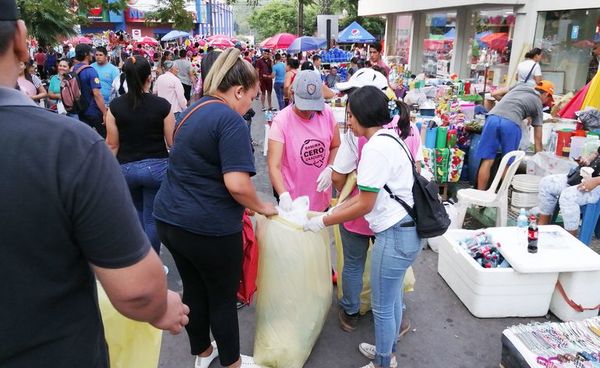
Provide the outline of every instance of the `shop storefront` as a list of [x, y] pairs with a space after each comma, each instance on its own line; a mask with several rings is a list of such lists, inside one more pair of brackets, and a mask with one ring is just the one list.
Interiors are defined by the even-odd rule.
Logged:
[[593, 42], [600, 39], [600, 4], [595, 0], [508, 0], [485, 1], [463, 0], [447, 0], [442, 8], [439, 1], [425, 0], [418, 2], [392, 2], [381, 0], [359, 0], [359, 16], [383, 15], [387, 17], [386, 38], [386, 55], [391, 56], [393, 61], [407, 64], [411, 71], [431, 76], [446, 77], [453, 73], [463, 78], [469, 78], [481, 83], [486, 75], [488, 86], [502, 86], [512, 83], [518, 63], [523, 60], [525, 53], [533, 47], [542, 47], [545, 51], [541, 65], [544, 77], [553, 81], [557, 86], [557, 92], [565, 92], [580, 89], [590, 77], [589, 67]]

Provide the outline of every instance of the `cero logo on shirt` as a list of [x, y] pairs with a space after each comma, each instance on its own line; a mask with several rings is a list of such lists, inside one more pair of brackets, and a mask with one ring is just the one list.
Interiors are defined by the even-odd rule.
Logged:
[[301, 148], [301, 153], [300, 151], [302, 161], [307, 165], [313, 165], [318, 168], [322, 167], [324, 163], [326, 155], [327, 150], [325, 144], [319, 140], [309, 139], [310, 140], [305, 140]]

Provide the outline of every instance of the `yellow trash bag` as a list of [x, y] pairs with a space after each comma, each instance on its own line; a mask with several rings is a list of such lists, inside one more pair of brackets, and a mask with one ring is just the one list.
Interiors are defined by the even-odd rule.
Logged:
[[160, 351], [162, 336], [162, 331], [154, 327], [147, 323], [135, 321], [123, 316], [113, 307], [101, 285], [97, 281], [98, 297], [98, 301], [104, 326], [105, 336], [108, 346], [110, 362], [110, 368], [157, 368], [159, 361]]
[[[360, 295], [360, 305], [359, 312], [362, 316], [371, 310], [371, 288], [370, 281], [371, 265], [372, 243], [370, 240], [363, 276], [363, 288]], [[340, 226], [344, 225], [335, 225], [333, 227], [335, 248], [337, 257], [336, 264], [337, 270], [340, 276], [337, 281], [337, 297], [339, 301], [343, 296], [342, 279], [341, 275], [343, 271], [344, 260], [343, 253], [343, 244], [341, 238]], [[355, 170], [348, 175], [345, 185], [341, 190], [338, 200], [332, 200], [332, 206], [339, 202], [343, 202], [352, 192], [356, 183], [357, 176]], [[414, 291], [414, 286], [416, 282], [412, 266], [407, 269], [404, 280], [404, 292], [409, 292]]]
[[308, 358], [325, 322], [331, 303], [332, 294], [331, 265], [328, 230], [324, 229], [318, 233], [303, 231], [301, 227], [278, 216], [267, 218], [257, 215], [257, 239], [259, 246], [258, 288], [256, 302], [256, 333], [254, 347], [254, 358], [256, 363], [269, 368], [302, 368]]

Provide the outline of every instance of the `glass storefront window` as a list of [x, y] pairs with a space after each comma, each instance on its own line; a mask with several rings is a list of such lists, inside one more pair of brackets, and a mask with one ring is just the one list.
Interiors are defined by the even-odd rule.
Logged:
[[456, 36], [456, 12], [448, 13], [430, 13], [426, 14], [425, 26], [427, 30], [428, 37], [423, 42], [423, 71], [426, 75], [434, 77], [447, 77], [450, 72], [450, 64]]
[[597, 63], [591, 52], [594, 42], [600, 42], [600, 7], [595, 9], [539, 12], [534, 45], [544, 50], [543, 57], [541, 64], [543, 78], [554, 81], [556, 93], [564, 93], [582, 88], [593, 76], [594, 64], [597, 69]]
[[496, 10], [488, 10], [472, 13], [472, 29], [475, 31], [470, 40], [471, 46], [469, 49], [469, 55], [470, 77], [477, 80], [478, 83], [483, 83], [486, 65], [488, 68], [488, 78], [487, 85], [494, 86], [504, 85], [508, 74], [508, 69], [512, 48], [512, 42], [514, 26], [516, 18], [511, 9], [500, 9]]
[[388, 55], [388, 61], [397, 64], [405, 65], [409, 63], [410, 58], [411, 34], [412, 15], [396, 15], [395, 34], [394, 42]]

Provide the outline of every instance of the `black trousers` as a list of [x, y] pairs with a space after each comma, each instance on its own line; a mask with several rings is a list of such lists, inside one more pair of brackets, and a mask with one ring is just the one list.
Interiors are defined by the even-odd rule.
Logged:
[[79, 120], [87, 124], [91, 127], [98, 132], [98, 134], [103, 137], [101, 138], [106, 138], [106, 127], [103, 123], [103, 119], [102, 116], [91, 116], [80, 114], [79, 115]]
[[161, 241], [172, 254], [183, 283], [183, 302], [190, 307], [189, 322], [186, 328], [190, 340], [191, 354], [196, 355], [206, 350], [211, 343], [210, 336], [211, 331], [217, 343], [221, 365], [228, 366], [236, 362], [240, 357], [239, 336], [239, 328], [236, 303], [242, 268], [242, 233], [219, 237], [198, 235], [178, 227], [156, 220], [157, 228]]
[[192, 87], [191, 85], [184, 84], [182, 83], [184, 90], [184, 95], [187, 101], [189, 102], [191, 97], [191, 93]]

